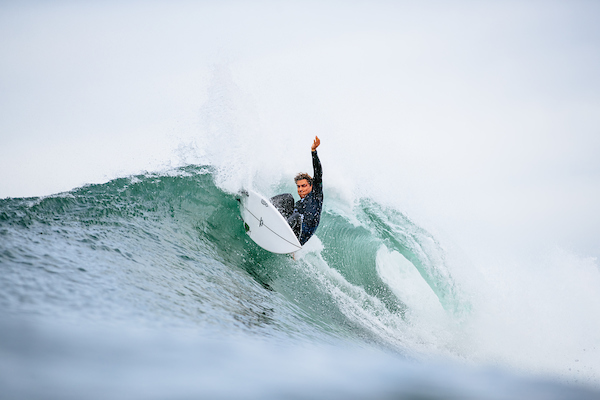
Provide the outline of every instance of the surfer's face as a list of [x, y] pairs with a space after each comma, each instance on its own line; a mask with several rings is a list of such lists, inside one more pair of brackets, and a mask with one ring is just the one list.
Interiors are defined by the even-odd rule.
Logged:
[[312, 191], [312, 187], [306, 179], [303, 179], [296, 182], [298, 193], [301, 199], [302, 198], [303, 198], [307, 195]]

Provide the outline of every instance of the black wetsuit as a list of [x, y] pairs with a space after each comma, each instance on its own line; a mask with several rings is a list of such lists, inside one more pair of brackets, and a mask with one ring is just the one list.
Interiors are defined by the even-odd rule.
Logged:
[[272, 198], [271, 202], [287, 220], [302, 245], [306, 243], [314, 233], [319, 225], [323, 201], [322, 169], [321, 164], [316, 151], [311, 151], [314, 171], [312, 189], [310, 193], [303, 198], [294, 203], [293, 196], [289, 193], [278, 195]]
[[314, 173], [313, 178], [312, 191], [302, 199], [298, 200], [295, 204], [294, 213], [299, 213], [302, 217], [301, 224], [301, 230], [299, 238], [300, 243], [304, 245], [316, 230], [320, 222], [320, 218], [322, 209], [323, 199], [322, 167], [316, 150], [311, 152]]

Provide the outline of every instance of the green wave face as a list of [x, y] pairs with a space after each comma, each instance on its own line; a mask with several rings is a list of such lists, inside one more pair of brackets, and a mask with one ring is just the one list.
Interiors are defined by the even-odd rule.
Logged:
[[42, 198], [0, 200], [1, 261], [4, 266], [2, 286], [9, 288], [0, 300], [9, 312], [103, 320], [135, 321], [144, 325], [159, 325], [197, 327], [258, 335], [306, 338], [320, 342], [340, 339], [372, 343], [409, 353], [431, 340], [431, 319], [456, 318], [468, 307], [444, 262], [444, 253], [435, 239], [397, 210], [386, 208], [369, 199], [360, 199], [349, 212], [327, 201], [317, 234], [296, 257], [272, 254], [255, 245], [245, 233], [236, 196], [220, 189], [214, 182], [214, 171], [211, 167], [190, 166], [163, 174], [151, 174], [113, 180], [105, 184], [87, 186], [59, 195]]

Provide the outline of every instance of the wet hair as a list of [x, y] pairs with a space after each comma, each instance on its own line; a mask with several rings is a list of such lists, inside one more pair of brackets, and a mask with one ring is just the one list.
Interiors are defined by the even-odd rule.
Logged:
[[305, 173], [300, 173], [296, 175], [294, 179], [296, 183], [301, 180], [302, 180], [306, 179], [311, 187], [313, 184], [313, 180], [311, 176], [309, 174]]

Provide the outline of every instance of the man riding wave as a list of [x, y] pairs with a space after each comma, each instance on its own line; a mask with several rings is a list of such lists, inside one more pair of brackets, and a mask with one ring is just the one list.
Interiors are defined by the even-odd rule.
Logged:
[[323, 199], [322, 168], [317, 152], [317, 149], [320, 144], [320, 139], [316, 136], [311, 147], [311, 151], [313, 167], [313, 177], [306, 173], [300, 173], [294, 178], [300, 200], [294, 203], [293, 197], [290, 193], [281, 194], [271, 198], [271, 202], [287, 220], [289, 224], [298, 238], [301, 245], [305, 244], [315, 232], [319, 224], [322, 209]]

